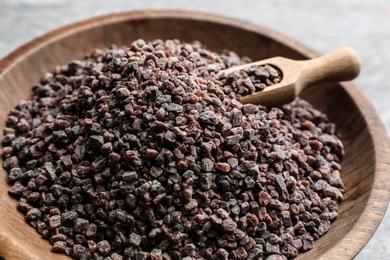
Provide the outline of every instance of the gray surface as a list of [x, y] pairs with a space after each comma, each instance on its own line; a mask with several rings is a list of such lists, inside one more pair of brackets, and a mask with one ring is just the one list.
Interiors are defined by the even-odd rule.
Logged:
[[[267, 26], [292, 37], [304, 43], [315, 50], [324, 53], [343, 46], [350, 46], [356, 49], [360, 54], [363, 67], [357, 82], [364, 90], [377, 109], [389, 133], [390, 127], [390, 82], [387, 77], [390, 72], [390, 1], [386, 0], [369, 1], [365, 0], [346, 0], [342, 2], [338, 0], [319, 1], [305, 0], [285, 0], [263, 1], [239, 0], [214, 0], [200, 1], [168, 0], [140, 1], [118, 0], [113, 1], [101, 0], [0, 0], [0, 59], [24, 43], [51, 30], [70, 23], [94, 16], [113, 12], [151, 8], [169, 8], [205, 11], [233, 17]], [[390, 246], [388, 234], [390, 233], [390, 213], [389, 210], [374, 236], [367, 245], [355, 259], [390, 259]]]

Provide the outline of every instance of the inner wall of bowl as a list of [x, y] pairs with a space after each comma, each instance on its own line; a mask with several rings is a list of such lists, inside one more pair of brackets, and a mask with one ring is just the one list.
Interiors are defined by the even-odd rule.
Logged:
[[[73, 59], [79, 59], [94, 49], [108, 46], [113, 43], [119, 46], [126, 45], [139, 38], [147, 40], [176, 38], [182, 41], [189, 41], [198, 40], [214, 51], [229, 49], [235, 51], [241, 56], [248, 56], [253, 60], [262, 59], [278, 55], [298, 59], [305, 58], [305, 55], [284, 44], [252, 31], [204, 20], [173, 18], [158, 18], [151, 19], [140, 18], [128, 21], [120, 21], [100, 27], [96, 25], [92, 27], [75, 28], [76, 32], [65, 36], [57, 32], [53, 37], [57, 37], [59, 41], [52, 41], [34, 50], [12, 64], [9, 70], [0, 79], [0, 85], [2, 89], [0, 93], [0, 111], [9, 111], [22, 99], [27, 99], [31, 94], [31, 88], [34, 83], [38, 82], [44, 72], [52, 71], [56, 65], [64, 64]], [[357, 186], [364, 185], [364, 193], [368, 193], [373, 182], [374, 166], [365, 166], [364, 162], [369, 161], [374, 155], [373, 147], [368, 146], [370, 135], [361, 114], [357, 113], [356, 105], [338, 83], [314, 90], [310, 89], [303, 94], [304, 98], [329, 115], [330, 120], [336, 123], [338, 131], [346, 149], [346, 156], [343, 162], [342, 177], [346, 187], [345, 198], [339, 209], [339, 217], [333, 224], [330, 231], [316, 243], [315, 249], [298, 257], [315, 257], [337, 244], [351, 229], [362, 212], [367, 202], [368, 195], [354, 192]], [[2, 181], [1, 188], [2, 196], [6, 196], [4, 188], [5, 171], [1, 169]], [[2, 131], [7, 113], [0, 113], [0, 126]], [[366, 146], [366, 152], [357, 159], [357, 152], [362, 146]], [[356, 207], [356, 199], [360, 200]], [[337, 230], [333, 227], [337, 224]], [[36, 238], [40, 237], [36, 233]], [[16, 199], [14, 203], [16, 207]]]

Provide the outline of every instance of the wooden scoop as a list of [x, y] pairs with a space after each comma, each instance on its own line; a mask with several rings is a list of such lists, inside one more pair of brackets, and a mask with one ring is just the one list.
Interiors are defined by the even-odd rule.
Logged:
[[360, 62], [356, 51], [351, 48], [347, 47], [339, 49], [320, 57], [309, 60], [298, 61], [282, 57], [276, 57], [239, 66], [234, 67], [220, 71], [217, 75], [228, 74], [234, 71], [248, 68], [254, 65], [263, 65], [267, 64], [279, 69], [282, 73], [282, 81], [265, 89], [243, 97], [240, 100], [241, 103], [247, 103], [258, 104], [269, 107], [281, 105], [293, 101], [295, 97], [299, 95], [306, 88], [320, 83], [345, 81], [354, 79], [359, 74], [360, 68]]

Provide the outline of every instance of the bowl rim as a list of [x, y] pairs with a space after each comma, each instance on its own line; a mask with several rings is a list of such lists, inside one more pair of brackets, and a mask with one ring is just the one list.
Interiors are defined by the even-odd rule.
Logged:
[[[320, 259], [350, 259], [356, 256], [368, 242], [384, 217], [390, 198], [390, 144], [388, 135], [384, 125], [373, 105], [361, 88], [353, 82], [343, 82], [339, 84], [352, 99], [365, 121], [374, 147], [374, 153], [375, 176], [366, 206], [354, 226], [346, 233], [342, 239], [326, 251], [326, 257]], [[143, 9], [145, 10], [126, 11], [97, 16], [63, 26], [35, 38], [19, 47], [0, 60], [0, 79], [26, 56], [39, 50], [45, 44], [56, 41], [83, 30], [110, 24], [123, 22], [127, 20], [173, 18], [212, 22], [247, 30], [258, 34], [265, 35], [272, 40], [280, 42], [306, 57], [311, 58], [318, 57], [318, 53], [296, 40], [265, 26], [239, 19], [208, 12], [171, 9]], [[5, 250], [17, 249], [17, 245], [13, 243], [4, 248], [0, 246], [0, 256], [11, 256]], [[353, 233], [358, 234], [359, 243], [354, 243]], [[0, 241], [7, 241], [3, 234], [0, 230]]]

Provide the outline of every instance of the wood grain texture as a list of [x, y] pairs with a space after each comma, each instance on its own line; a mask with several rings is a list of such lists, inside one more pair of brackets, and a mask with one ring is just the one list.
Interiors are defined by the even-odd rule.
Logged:
[[[205, 14], [182, 11], [154, 11], [148, 10], [104, 16], [62, 28], [39, 38], [23, 46], [0, 61], [0, 130], [4, 129], [4, 122], [10, 109], [14, 107], [20, 100], [29, 98], [31, 94], [31, 86], [39, 80], [43, 73], [54, 69], [55, 65], [64, 64], [70, 60], [82, 58], [84, 54], [96, 48], [107, 46], [114, 43], [120, 46], [128, 44], [139, 37], [146, 40], [175, 38], [185, 41], [199, 40], [213, 50], [218, 51], [226, 48], [256, 60], [277, 56], [282, 56], [294, 59], [304, 59], [316, 57], [316, 53], [299, 43], [263, 27], [228, 18]], [[383, 217], [390, 197], [390, 165], [389, 140], [381, 120], [362, 90], [352, 82], [338, 84], [330, 84], [304, 91], [301, 96], [311, 102], [315, 107], [328, 114], [330, 119], [336, 123], [339, 134], [345, 146], [346, 154], [343, 164], [342, 177], [345, 184], [344, 202], [339, 206], [339, 217], [331, 226], [331, 230], [316, 242], [313, 250], [300, 255], [297, 259], [351, 259], [363, 248], [375, 231]], [[40, 238], [39, 234], [25, 223], [22, 215], [16, 209], [16, 200], [10, 197], [7, 192], [9, 188], [5, 171], [0, 169], [0, 255], [6, 259], [69, 259], [65, 256], [51, 253], [49, 242]]]
[[290, 102], [304, 90], [309, 87], [321, 85], [323, 83], [330, 83], [353, 80], [360, 73], [360, 62], [356, 51], [351, 48], [344, 47], [327, 54], [313, 59], [303, 60], [294, 60], [283, 57], [275, 57], [238, 66], [229, 68], [218, 72], [217, 76], [230, 73], [236, 70], [248, 69], [253, 66], [270, 65], [276, 68], [281, 72], [282, 76], [281, 82], [249, 95], [242, 97], [239, 102], [246, 103], [258, 104], [269, 107], [282, 105]]

